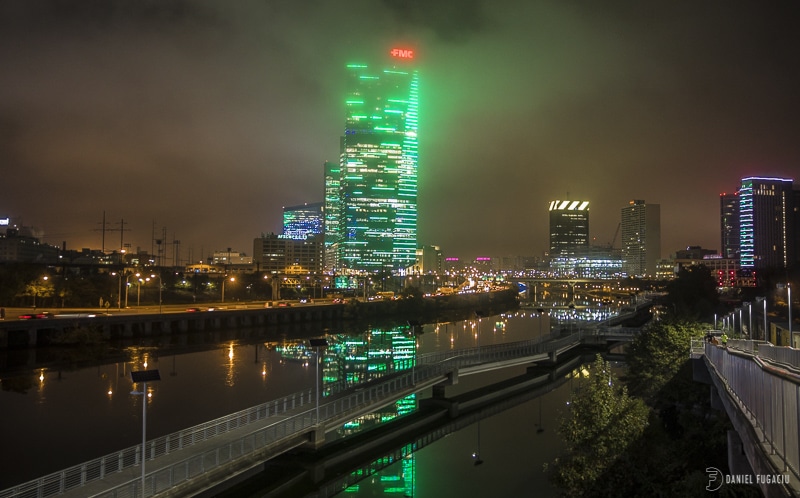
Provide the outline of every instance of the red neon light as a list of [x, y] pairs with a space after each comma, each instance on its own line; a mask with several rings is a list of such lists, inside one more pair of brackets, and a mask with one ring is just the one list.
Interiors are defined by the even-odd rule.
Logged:
[[415, 55], [414, 51], [410, 49], [394, 48], [390, 50], [390, 55], [393, 57], [403, 59], [414, 59]]

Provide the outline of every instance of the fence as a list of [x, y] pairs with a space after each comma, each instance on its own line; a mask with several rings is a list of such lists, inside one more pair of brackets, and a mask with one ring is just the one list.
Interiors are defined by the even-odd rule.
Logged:
[[[346, 395], [330, 397], [319, 408], [320, 421], [316, 421], [316, 406], [313, 401], [311, 389], [245, 410], [147, 442], [145, 455], [148, 461], [279, 414], [285, 414], [289, 416], [207, 451], [196, 454], [158, 470], [154, 470], [144, 477], [145, 495], [154, 495], [235, 460], [274, 445], [278, 445], [309, 431], [318, 423], [340, 419], [354, 412], [395, 397], [395, 393], [413, 388], [417, 383], [443, 376], [459, 368], [486, 363], [494, 363], [554, 352], [578, 344], [584, 333], [580, 330], [568, 336], [552, 340], [551, 337], [420, 355], [411, 369], [387, 375], [373, 385], [366, 386]], [[0, 498], [45, 498], [69, 491], [106, 476], [140, 464], [141, 445], [138, 445], [0, 492]], [[121, 498], [141, 496], [142, 479], [135, 478], [95, 496]]]
[[[755, 427], [760, 430], [763, 436], [762, 443], [769, 446], [770, 450], [779, 456], [784, 465], [784, 471], [790, 470], [797, 476], [800, 469], [800, 437], [799, 433], [800, 421], [798, 417], [800, 405], [800, 384], [796, 381], [770, 373], [750, 358], [728, 353], [726, 349], [710, 344], [705, 344], [705, 356], [724, 381], [729, 392], [738, 403], [742, 411], [749, 416]], [[772, 349], [784, 349], [761, 344], [758, 349], [760, 356]]]

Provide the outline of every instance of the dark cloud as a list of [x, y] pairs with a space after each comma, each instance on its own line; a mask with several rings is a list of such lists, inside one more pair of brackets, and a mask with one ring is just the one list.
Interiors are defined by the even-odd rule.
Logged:
[[438, 39], [448, 42], [463, 42], [472, 35], [486, 29], [491, 23], [485, 11], [484, 2], [477, 0], [465, 0], [456, 2], [415, 0], [383, 0], [383, 4], [387, 6], [401, 26], [416, 29], [422, 27], [432, 30]]
[[601, 243], [613, 238], [621, 208], [633, 197], [662, 204], [664, 253], [689, 245], [718, 246], [718, 192], [733, 190], [744, 174], [794, 175], [797, 170], [800, 70], [794, 60], [799, 44], [793, 25], [797, 7], [790, 3], [708, 2], [651, 4], [624, 2], [529, 2], [514, 0], [447, 2], [353, 0], [346, 3], [320, 1], [83, 1], [5, 0], [0, 6], [0, 154], [6, 187], [0, 199], [0, 213], [21, 216], [26, 224], [44, 227], [50, 242], [82, 247], [101, 245], [96, 227], [105, 209], [110, 220], [126, 219], [126, 240], [149, 250], [154, 221], [196, 255], [229, 246], [250, 253], [253, 238], [262, 232], [280, 230], [281, 206], [322, 200], [322, 161], [336, 159], [343, 122], [344, 65], [351, 60], [380, 60], [396, 42], [416, 46], [421, 70], [420, 243], [441, 245], [448, 255], [539, 254], [547, 245], [547, 202], [567, 195], [592, 201], [591, 233]]

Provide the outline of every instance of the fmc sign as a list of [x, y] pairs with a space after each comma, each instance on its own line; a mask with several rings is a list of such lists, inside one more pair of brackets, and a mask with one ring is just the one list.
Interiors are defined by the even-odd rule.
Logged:
[[401, 59], [405, 59], [409, 60], [414, 59], [415, 53], [414, 55], [414, 50], [409, 49], [395, 48], [390, 49], [390, 55], [395, 58]]

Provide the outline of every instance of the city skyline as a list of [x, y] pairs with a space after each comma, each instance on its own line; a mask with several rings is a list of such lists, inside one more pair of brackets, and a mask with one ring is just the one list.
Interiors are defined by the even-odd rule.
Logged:
[[[183, 258], [229, 247], [246, 252], [259, 233], [281, 230], [282, 207], [324, 200], [320, 164], [337, 160], [348, 61], [383, 54], [393, 45], [418, 47], [421, 93], [418, 245], [437, 245], [449, 256], [541, 255], [548, 247], [548, 201], [554, 198], [587, 199], [592, 205], [591, 241], [599, 246], [612, 241], [621, 210], [632, 198], [661, 205], [663, 256], [692, 244], [719, 250], [719, 193], [733, 190], [746, 176], [795, 177], [800, 151], [795, 144], [798, 70], [790, 61], [797, 48], [789, 3], [765, 8], [743, 2], [686, 7], [677, 5], [639, 6], [615, 2], [577, 7], [554, 2], [531, 5], [521, 1], [429, 3], [413, 1], [356, 2], [344, 12], [332, 6], [268, 5], [246, 2], [232, 6], [173, 0], [150, 5], [122, 1], [80, 2], [67, 9], [50, 2], [5, 2], [0, 8], [0, 49], [6, 68], [0, 78], [0, 155], [6, 188], [0, 199], [0, 213], [43, 230], [49, 244], [99, 248], [101, 216], [126, 223], [125, 241], [149, 251], [152, 231], [180, 240]], [[106, 248], [119, 239], [119, 232], [106, 234]]]

